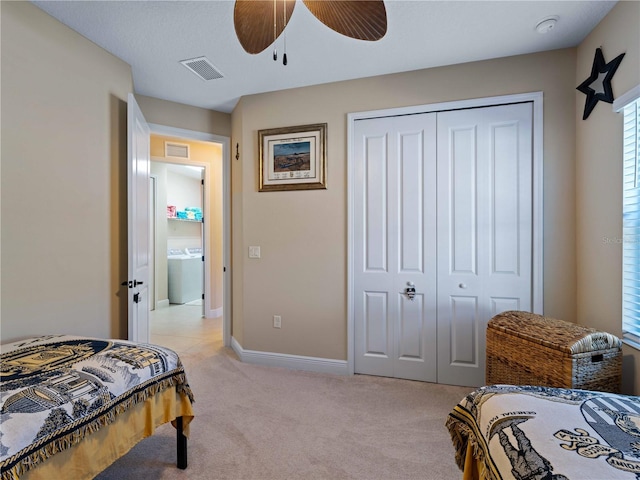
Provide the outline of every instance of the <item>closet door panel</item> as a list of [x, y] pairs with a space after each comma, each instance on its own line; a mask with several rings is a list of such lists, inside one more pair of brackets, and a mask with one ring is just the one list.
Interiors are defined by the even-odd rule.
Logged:
[[438, 272], [437, 276], [438, 294], [437, 306], [438, 330], [438, 382], [470, 386], [478, 386], [484, 383], [485, 370], [486, 326], [492, 316], [509, 309], [530, 309], [532, 294], [532, 107], [530, 103], [518, 104], [438, 113], [438, 145], [437, 160], [438, 182], [437, 232]]
[[435, 235], [435, 113], [409, 116], [358, 120], [354, 129], [354, 243], [354, 298], [368, 299], [354, 304], [355, 372], [435, 382], [436, 378]]

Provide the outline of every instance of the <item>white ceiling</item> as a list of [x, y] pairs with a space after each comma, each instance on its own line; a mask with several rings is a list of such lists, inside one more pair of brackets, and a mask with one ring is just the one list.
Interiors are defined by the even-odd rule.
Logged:
[[[258, 55], [247, 54], [237, 40], [233, 25], [234, 0], [198, 1], [51, 1], [32, 1], [37, 6], [132, 66], [135, 93], [224, 112], [231, 112], [238, 99], [245, 95], [323, 83], [577, 46], [617, 2], [613, 1], [527, 1], [523, 0], [487, 1], [385, 0], [389, 28], [386, 35], [376, 42], [354, 40], [336, 33], [316, 19], [299, 0], [285, 30], [288, 65], [273, 61], [271, 47]], [[183, 66], [179, 61], [205, 55], [224, 76], [219, 79], [204, 81]], [[558, 16], [556, 27], [546, 34], [538, 34], [535, 28], [539, 21], [550, 16]], [[275, 43], [282, 58], [283, 37]]]

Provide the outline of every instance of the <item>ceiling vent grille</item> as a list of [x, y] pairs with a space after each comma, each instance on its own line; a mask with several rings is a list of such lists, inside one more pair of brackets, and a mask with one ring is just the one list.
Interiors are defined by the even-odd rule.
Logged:
[[223, 78], [222, 73], [216, 69], [213, 65], [205, 56], [181, 61], [179, 62], [199, 77], [205, 80], [212, 80], [216, 79]]
[[165, 157], [176, 157], [185, 159], [189, 159], [189, 144], [183, 144], [171, 142], [165, 142]]

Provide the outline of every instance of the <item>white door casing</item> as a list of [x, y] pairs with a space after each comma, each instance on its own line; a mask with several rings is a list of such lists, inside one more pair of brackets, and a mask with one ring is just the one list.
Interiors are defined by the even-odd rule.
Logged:
[[[416, 300], [433, 296], [430, 322], [425, 323], [435, 336], [426, 343], [437, 355], [437, 376], [438, 382], [472, 386], [484, 384], [484, 338], [487, 320], [498, 312], [513, 308], [542, 312], [541, 269], [541, 144], [541, 94], [495, 97], [495, 103], [530, 102], [518, 105], [506, 105], [491, 109], [440, 112], [431, 132], [432, 141], [425, 135], [424, 145], [437, 142], [437, 205], [436, 209], [436, 156], [424, 155], [424, 159], [432, 161], [433, 167], [426, 165], [419, 176], [423, 181], [424, 226], [430, 226], [427, 234], [416, 229], [414, 241], [423, 241], [425, 257], [433, 251], [433, 269], [427, 269], [416, 285]], [[350, 217], [349, 246], [349, 335], [350, 339], [349, 364], [353, 372], [421, 379], [429, 379], [424, 367], [417, 377], [394, 373], [393, 361], [381, 361], [401, 350], [400, 322], [389, 325], [391, 317], [399, 318], [403, 312], [395, 305], [396, 297], [402, 306], [402, 285], [393, 285], [391, 296], [387, 283], [369, 283], [364, 290], [360, 284], [371, 260], [371, 252], [384, 247], [388, 253], [373, 255], [379, 266], [388, 260], [391, 271], [396, 253], [400, 263], [404, 254], [406, 223], [407, 210], [401, 200], [394, 203], [396, 191], [405, 191], [404, 176], [392, 174], [393, 154], [402, 159], [407, 144], [406, 126], [395, 125], [399, 118], [421, 122], [428, 117], [421, 114], [422, 107], [408, 107], [397, 114], [395, 110], [350, 115], [349, 212]], [[455, 102], [426, 107], [434, 112], [456, 108], [487, 106], [492, 98], [466, 102]], [[362, 324], [368, 308], [371, 313], [371, 326]], [[539, 133], [532, 142], [532, 116]], [[400, 141], [393, 145], [395, 134], [384, 133], [385, 129], [398, 132]], [[364, 240], [368, 228], [373, 234], [374, 240]], [[370, 198], [373, 208], [362, 209]], [[377, 125], [367, 133], [365, 125]], [[412, 162], [400, 161], [403, 169]], [[384, 230], [376, 235], [376, 224]], [[535, 173], [532, 159], [538, 159]], [[415, 123], [414, 132], [423, 128]], [[432, 169], [433, 176], [422, 176]], [[437, 342], [435, 323], [437, 317]]]
[[437, 289], [438, 345], [438, 383], [477, 386], [484, 383], [485, 369], [486, 326], [489, 319], [506, 310], [532, 310], [532, 103], [517, 104], [438, 113], [437, 137], [438, 203], [437, 213], [438, 259]]
[[[206, 297], [211, 295], [207, 290], [209, 283], [207, 277], [207, 271], [205, 263], [205, 258], [208, 258], [212, 253], [207, 250], [207, 243], [205, 236], [205, 224], [204, 219], [207, 218], [209, 207], [206, 202], [205, 188], [206, 167], [201, 170], [200, 186], [201, 184], [201, 201], [203, 217], [203, 223], [200, 224], [200, 234], [201, 236], [200, 241], [202, 249], [202, 297], [202, 302], [201, 313], [203, 318], [206, 318], [206, 303], [207, 305]], [[208, 304], [212, 304], [210, 300]]]
[[[436, 113], [396, 117], [361, 120], [356, 123], [354, 131], [354, 206], [359, 215], [353, 229], [356, 255], [354, 259], [355, 359], [355, 372], [436, 382], [436, 311], [434, 282], [436, 270], [435, 241], [435, 164], [436, 146], [434, 137]], [[412, 299], [405, 291], [409, 286], [417, 290]]]
[[150, 129], [133, 95], [128, 94], [128, 146], [127, 167], [128, 233], [128, 339], [134, 341], [148, 343], [150, 334], [149, 327], [149, 270], [150, 266], [149, 237], [149, 220], [150, 138]]
[[149, 195], [150, 199], [149, 208], [149, 237], [150, 241], [149, 246], [149, 254], [150, 260], [149, 267], [149, 283], [148, 287], [150, 300], [149, 301], [149, 307], [151, 311], [155, 310], [157, 307], [157, 284], [155, 280], [155, 275], [156, 267], [155, 263], [156, 255], [156, 238], [157, 234], [156, 213], [158, 207], [157, 202], [157, 177], [154, 175], [150, 175], [149, 184]]

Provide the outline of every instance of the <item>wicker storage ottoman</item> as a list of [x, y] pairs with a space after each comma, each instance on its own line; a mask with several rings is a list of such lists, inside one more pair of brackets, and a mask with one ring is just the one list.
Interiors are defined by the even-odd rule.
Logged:
[[488, 323], [486, 341], [486, 384], [534, 385], [614, 392], [619, 392], [621, 387], [621, 371], [622, 361], [621, 342], [616, 336], [565, 321], [521, 311], [508, 311], [495, 316]]

